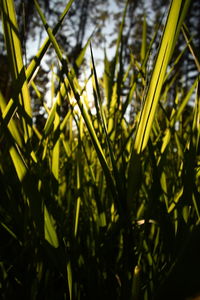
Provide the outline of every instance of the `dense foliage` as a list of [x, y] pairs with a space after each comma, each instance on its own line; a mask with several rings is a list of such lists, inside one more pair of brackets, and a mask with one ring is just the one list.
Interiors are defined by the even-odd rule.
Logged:
[[[95, 54], [89, 41], [83, 46], [75, 62], [70, 60], [55, 37], [74, 0], [69, 0], [55, 28], [50, 27], [37, 1], [34, 1], [34, 7], [48, 35], [40, 49], [27, 67], [23, 65], [22, 48], [13, 1], [0, 0], [5, 42], [11, 73], [11, 94], [7, 99], [4, 92], [0, 92], [0, 234], [0, 292], [2, 299], [20, 298], [25, 299], [146, 299], [183, 299], [198, 293], [200, 284], [198, 274], [200, 263], [198, 256], [200, 244], [199, 222], [200, 218], [199, 205], [200, 194], [199, 181], [199, 143], [200, 101], [199, 78], [200, 64], [197, 50], [192, 42], [192, 37], [184, 21], [188, 14], [191, 1], [175, 0], [171, 2], [161, 37], [154, 31], [149, 40], [148, 25], [144, 14], [139, 46], [141, 55], [135, 56], [130, 48], [124, 55], [124, 49], [127, 45], [123, 35], [129, 2], [125, 6], [116, 45], [114, 57], [110, 62], [105, 53], [103, 78], [98, 81], [95, 65]], [[53, 48], [59, 62], [55, 74], [53, 66], [50, 80], [52, 107], [48, 108], [42, 100], [37, 78], [39, 73], [35, 73], [50, 44]], [[86, 49], [90, 50], [91, 64], [89, 77], [83, 82], [77, 72], [82, 66]], [[38, 97], [47, 117], [39, 125], [33, 119], [33, 101]], [[193, 59], [197, 75], [190, 78], [190, 85], [186, 85], [184, 68], [176, 67], [186, 63], [186, 58]], [[160, 40], [156, 55], [152, 57], [151, 53], [158, 36]], [[91, 79], [93, 87], [93, 95], [89, 94], [86, 85]], [[185, 47], [179, 51], [175, 48], [181, 37]], [[191, 56], [183, 56], [188, 49]]]

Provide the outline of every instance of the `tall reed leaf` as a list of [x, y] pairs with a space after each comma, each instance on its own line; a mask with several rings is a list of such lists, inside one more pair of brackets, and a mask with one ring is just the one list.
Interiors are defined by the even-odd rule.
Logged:
[[[182, 15], [187, 12], [181, 10], [181, 5], [183, 5], [184, 1], [180, 0], [172, 0], [171, 5], [168, 16], [165, 26], [160, 46], [151, 77], [147, 92], [140, 116], [137, 130], [135, 139], [135, 143], [134, 147], [137, 153], [142, 152], [145, 148], [147, 144], [149, 137], [156, 110], [164, 80], [166, 70], [173, 52], [174, 47], [176, 42], [178, 38], [178, 34], [180, 30], [180, 19], [183, 23]], [[190, 2], [190, 0], [185, 2]]]
[[22, 53], [18, 27], [13, 0], [8, 1], [4, 0], [1, 0], [2, 15], [4, 31], [4, 35], [6, 44], [7, 51], [10, 67], [13, 83], [14, 81], [15, 91], [14, 100], [19, 102], [25, 112], [23, 119], [24, 135], [24, 139], [26, 142], [28, 138], [32, 133], [32, 129], [31, 125], [32, 121], [31, 117], [32, 115], [31, 105], [25, 70], [23, 63]]
[[59, 245], [58, 239], [55, 228], [55, 221], [54, 221], [52, 216], [49, 213], [45, 205], [44, 210], [44, 217], [45, 221], [44, 225], [45, 233], [45, 238], [53, 247], [57, 248]]
[[[8, 126], [8, 128], [11, 134], [18, 146], [22, 147], [22, 139], [16, 124], [15, 120], [12, 118], [9, 123]], [[6, 105], [6, 101], [4, 97], [0, 91], [0, 107], [2, 115], [2, 119], [4, 126], [7, 126], [7, 124], [4, 118], [4, 114], [7, 106]]]
[[146, 50], [147, 46], [147, 28], [146, 15], [144, 15], [143, 25], [142, 36], [142, 41], [140, 55], [142, 63], [143, 62], [146, 56], [147, 48]]
[[192, 37], [191, 37], [188, 29], [186, 25], [187, 24], [183, 24], [182, 29], [183, 34], [188, 46], [190, 51], [194, 58], [198, 71], [200, 72], [200, 57], [199, 53], [195, 47], [192, 41]]

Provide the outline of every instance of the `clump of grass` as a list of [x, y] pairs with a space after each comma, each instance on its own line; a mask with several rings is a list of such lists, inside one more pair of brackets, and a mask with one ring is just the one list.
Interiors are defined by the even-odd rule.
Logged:
[[[93, 81], [94, 104], [97, 114], [92, 113], [89, 100], [90, 96], [85, 93], [73, 68], [62, 52], [56, 40], [56, 34], [73, 1], [69, 1], [56, 27], [52, 30], [49, 26], [37, 2], [35, 6], [48, 33], [48, 37], [28, 67], [24, 68], [14, 6], [14, 1], [1, 0], [1, 7], [5, 40], [9, 58], [12, 77], [12, 98], [7, 102], [0, 93], [0, 127], [0, 174], [1, 186], [0, 227], [1, 234], [0, 287], [2, 299], [9, 299], [14, 296], [29, 299], [124, 299], [152, 299], [161, 283], [167, 278], [170, 270], [180, 262], [176, 260], [182, 247], [186, 247], [183, 236], [190, 235], [191, 230], [199, 224], [199, 114], [199, 80], [198, 76], [187, 92], [182, 86], [173, 97], [173, 107], [168, 104], [167, 99], [176, 82], [173, 72], [176, 62], [181, 59], [181, 54], [173, 64], [170, 61], [182, 27], [185, 37], [199, 71], [199, 61], [187, 30], [183, 22], [191, 1], [172, 0], [151, 76], [147, 72], [147, 64], [153, 40], [148, 49], [146, 33], [146, 19], [144, 18], [143, 34], [141, 40], [141, 61], [131, 60], [127, 70], [123, 72], [123, 62], [119, 57], [123, 42], [122, 35], [128, 1], [126, 6], [116, 46], [116, 52], [113, 60], [109, 61], [105, 55], [104, 65], [105, 71], [102, 82], [97, 79], [94, 56], [91, 45], [91, 77]], [[48, 116], [43, 129], [38, 129], [32, 120], [31, 102], [29, 91], [31, 85], [38, 91], [32, 76], [51, 43], [60, 62], [63, 76], [56, 77], [51, 86], [58, 83], [59, 87], [53, 106], [50, 110], [44, 107]], [[142, 108], [134, 113], [134, 123], [127, 116], [127, 110], [132, 105], [138, 106], [138, 99], [142, 100], [139, 104]], [[77, 68], [81, 65], [88, 42], [77, 61]], [[187, 105], [196, 89], [196, 100], [193, 106]], [[64, 117], [60, 112], [67, 101], [68, 109]], [[79, 108], [79, 113], [74, 108], [74, 99]], [[143, 78], [150, 78], [148, 85]], [[124, 95], [128, 82], [128, 92]], [[182, 273], [177, 273], [180, 281]], [[133, 69], [137, 69], [138, 73], [133, 73]]]

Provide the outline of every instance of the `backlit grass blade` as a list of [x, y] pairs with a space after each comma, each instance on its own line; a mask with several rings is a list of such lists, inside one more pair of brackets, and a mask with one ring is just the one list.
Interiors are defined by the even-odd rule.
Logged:
[[166, 129], [164, 135], [162, 144], [161, 149], [161, 155], [165, 150], [170, 141], [171, 134], [171, 130], [175, 129], [174, 128], [174, 125], [176, 120], [175, 116], [176, 112], [176, 110], [178, 103], [179, 99], [179, 95], [178, 92], [175, 100], [175, 108], [173, 108], [169, 119], [169, 125]]
[[60, 149], [60, 139], [58, 139], [55, 144], [53, 148], [52, 155], [52, 172], [56, 180], [59, 181], [59, 165], [60, 159], [59, 161]]
[[112, 89], [112, 94], [110, 104], [108, 108], [109, 109], [108, 114], [108, 126], [107, 124], [108, 129], [108, 133], [110, 137], [111, 140], [114, 141], [115, 133], [116, 135], [115, 128], [115, 123], [117, 122], [116, 117], [117, 119], [117, 109], [118, 105], [117, 100], [118, 96], [117, 89], [117, 83], [115, 82]]
[[[52, 157], [52, 172], [56, 180], [59, 181], [59, 175], [60, 151], [60, 137], [59, 136], [58, 139], [56, 139], [54, 146], [53, 144]], [[55, 116], [53, 120], [53, 132], [55, 136], [58, 132], [58, 135], [60, 136], [60, 127], [60, 118], [59, 113], [61, 102], [61, 96], [59, 91], [57, 98], [56, 99], [57, 106], [56, 104], [55, 115]], [[55, 96], [54, 93], [54, 74], [52, 74], [52, 85], [51, 83], [52, 89], [52, 98], [53, 100]]]
[[141, 277], [140, 279], [141, 275], [141, 266], [137, 265], [137, 267], [136, 265], [133, 272], [132, 287], [132, 295], [131, 300], [139, 300], [140, 291], [141, 285]]
[[[81, 198], [82, 197], [78, 196], [76, 202], [75, 218], [74, 235], [76, 238], [77, 234], [78, 226], [79, 216], [81, 200]], [[80, 171], [80, 157], [77, 157], [77, 189], [79, 192], [81, 185], [81, 180], [80, 176], [81, 178]]]
[[22, 182], [27, 172], [27, 167], [24, 160], [21, 155], [14, 146], [10, 148], [10, 153], [14, 166], [16, 170], [17, 175], [20, 181]]
[[71, 264], [72, 263], [68, 262], [67, 267], [68, 284], [69, 294], [69, 295], [70, 298], [68, 299], [72, 300], [72, 285], [73, 281], [72, 272]]
[[183, 186], [175, 195], [173, 200], [168, 209], [168, 213], [171, 213], [175, 208], [177, 205], [179, 201], [180, 200], [183, 193]]
[[53, 127], [55, 116], [56, 115], [57, 101], [55, 101], [51, 109], [48, 117], [45, 124], [43, 131], [44, 137], [47, 137], [48, 136], [50, 132]]
[[[200, 210], [198, 198], [199, 198], [197, 190], [196, 190], [194, 194], [192, 196], [193, 203], [196, 214], [198, 218], [197, 222], [197, 226], [200, 222]], [[195, 197], [196, 195], [196, 199]]]
[[176, 120], [179, 120], [180, 116], [182, 115], [183, 111], [188, 103], [189, 100], [194, 92], [197, 85], [198, 79], [197, 77], [194, 82], [189, 89], [182, 101], [176, 112], [175, 116]]
[[147, 144], [149, 137], [157, 106], [162, 88], [167, 67], [171, 58], [176, 41], [178, 37], [178, 28], [180, 31], [180, 24], [179, 24], [181, 16], [181, 5], [183, 4], [183, 0], [173, 0], [171, 4], [160, 46], [151, 77], [147, 92], [140, 116], [137, 130], [135, 139], [135, 143], [134, 147], [137, 153], [142, 152], [145, 148]]
[[195, 47], [192, 41], [192, 37], [191, 37], [188, 29], [186, 25], [187, 24], [183, 24], [182, 29], [183, 34], [189, 48], [192, 55], [193, 55], [198, 71], [200, 72], [200, 57], [199, 53]]
[[6, 107], [6, 101], [4, 97], [0, 91], [0, 105], [2, 116], [2, 121], [5, 127], [7, 125], [9, 130], [15, 141], [18, 145], [18, 146], [22, 147], [22, 139], [18, 129], [16, 123], [14, 119], [11, 119], [8, 125], [6, 123], [4, 119], [4, 114]]
[[55, 228], [55, 221], [54, 221], [52, 216], [49, 213], [45, 205], [44, 209], [45, 231], [45, 238], [53, 247], [58, 248], [59, 244], [58, 238], [57, 235]]
[[147, 44], [147, 28], [146, 15], [144, 15], [143, 25], [142, 36], [141, 53], [140, 51], [141, 62], [143, 62], [146, 56]]
[[197, 89], [196, 96], [195, 111], [194, 116], [193, 129], [194, 133], [196, 130], [196, 151], [198, 151], [200, 135], [200, 75], [198, 78]]
[[110, 61], [108, 60], [107, 55], [105, 50], [104, 53], [104, 66], [103, 83], [105, 96], [107, 100], [107, 104], [109, 105], [112, 93], [112, 91], [114, 79], [115, 64], [115, 60], [114, 59]]
[[83, 62], [85, 55], [87, 49], [90, 43], [91, 39], [91, 37], [90, 37], [81, 51], [75, 62], [77, 67], [80, 67]]
[[32, 134], [32, 113], [30, 97], [27, 82], [25, 68], [23, 64], [21, 45], [16, 17], [15, 9], [13, 0], [8, 1], [4, 0], [1, 0], [2, 18], [3, 20], [4, 34], [8, 56], [13, 83], [15, 87], [15, 93], [14, 97], [16, 97], [15, 101], [19, 101], [23, 108], [25, 112], [25, 114], [22, 119], [23, 121], [24, 135], [24, 139], [26, 142]]

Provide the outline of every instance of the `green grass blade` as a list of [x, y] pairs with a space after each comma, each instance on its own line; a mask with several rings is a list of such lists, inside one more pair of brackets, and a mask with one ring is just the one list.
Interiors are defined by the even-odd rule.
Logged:
[[198, 79], [197, 77], [194, 82], [183, 99], [181, 103], [176, 112], [175, 116], [174, 116], [177, 121], [178, 121], [183, 112], [183, 111], [188, 103], [189, 100], [194, 92], [197, 85]]
[[3, 24], [4, 30], [4, 34], [8, 56], [12, 78], [15, 86], [16, 100], [17, 102], [18, 100], [25, 112], [25, 116], [23, 118], [24, 135], [24, 139], [26, 142], [32, 134], [32, 113], [30, 97], [28, 87], [25, 70], [23, 63], [22, 53], [18, 27], [14, 5], [13, 0], [8, 1], [2, 0], [1, 3]]
[[192, 37], [191, 39], [189, 31], [188, 29], [186, 25], [187, 24], [183, 24], [182, 28], [181, 28], [185, 39], [191, 53], [194, 58], [194, 60], [196, 64], [198, 70], [200, 73], [200, 57], [199, 53], [195, 47], [192, 41]]
[[183, 1], [179, 0], [174, 0], [176, 1], [172, 1], [164, 31], [160, 47], [158, 53], [154, 68], [152, 74], [142, 110], [140, 116], [137, 130], [135, 139], [135, 143], [134, 147], [137, 153], [142, 152], [145, 148], [147, 144], [152, 126], [155, 114], [161, 91], [163, 84], [166, 71], [170, 59], [172, 55], [175, 44], [178, 37], [178, 30], [180, 27], [179, 20], [181, 12], [181, 6]]
[[52, 155], [52, 172], [56, 180], [59, 181], [59, 165], [60, 159], [59, 161], [60, 151], [60, 139], [58, 139], [55, 144], [53, 148]]
[[1, 92], [0, 93], [0, 106], [2, 114], [2, 121], [4, 126], [6, 126], [7, 125], [10, 132], [15, 141], [19, 147], [22, 147], [22, 140], [21, 136], [17, 127], [17, 125], [14, 119], [11, 119], [8, 125], [6, 123], [4, 117], [4, 113], [7, 106], [6, 105], [6, 101], [3, 96]]
[[143, 25], [142, 36], [141, 52], [140, 53], [141, 61], [143, 64], [143, 60], [144, 61], [146, 56], [147, 42], [147, 28], [146, 15], [144, 15]]
[[59, 244], [59, 243], [55, 227], [55, 222], [53, 218], [49, 213], [45, 205], [44, 210], [44, 216], [45, 224], [44, 222], [45, 230], [45, 238], [53, 247], [58, 248]]
[[73, 281], [72, 272], [71, 264], [72, 263], [68, 262], [67, 267], [68, 284], [69, 292], [69, 296], [70, 298], [68, 299], [72, 300], [72, 285]]
[[[54, 118], [52, 118], [53, 124], [53, 130], [54, 136], [57, 135], [58, 135], [58, 137], [55, 141], [54, 146], [53, 144], [52, 159], [52, 172], [56, 180], [59, 182], [59, 173], [60, 155], [60, 118], [59, 113], [61, 101], [61, 96], [59, 91], [56, 100], [57, 105], [56, 106]], [[54, 78], [52, 78], [52, 99], [54, 99]]]
[[195, 110], [194, 125], [193, 124], [194, 132], [196, 129], [196, 136], [197, 134], [196, 143], [196, 150], [198, 151], [200, 135], [200, 78], [199, 76], [198, 80], [196, 96], [196, 106]]
[[51, 109], [48, 117], [45, 124], [43, 131], [44, 137], [47, 137], [49, 134], [51, 130], [52, 129], [53, 129], [56, 112], [57, 104], [57, 98], [53, 105]]
[[183, 193], [183, 186], [175, 195], [173, 200], [168, 209], [168, 213], [171, 213], [176, 207], [179, 202], [179, 200], [180, 200]]
[[80, 67], [83, 62], [85, 55], [87, 49], [91, 41], [91, 37], [90, 37], [81, 51], [75, 62], [77, 67]]
[[[76, 238], [77, 234], [78, 226], [79, 216], [80, 210], [81, 198], [82, 197], [78, 196], [76, 201], [76, 205], [75, 220], [74, 235]], [[80, 171], [80, 157], [78, 157], [77, 160], [77, 191], [79, 191], [81, 186], [81, 180], [80, 176], [81, 178]], [[78, 153], [79, 155], [79, 152]]]
[[20, 181], [22, 182], [27, 172], [27, 167], [24, 160], [21, 155], [17, 148], [13, 147], [10, 148], [10, 153], [14, 166], [16, 170], [17, 175]]

